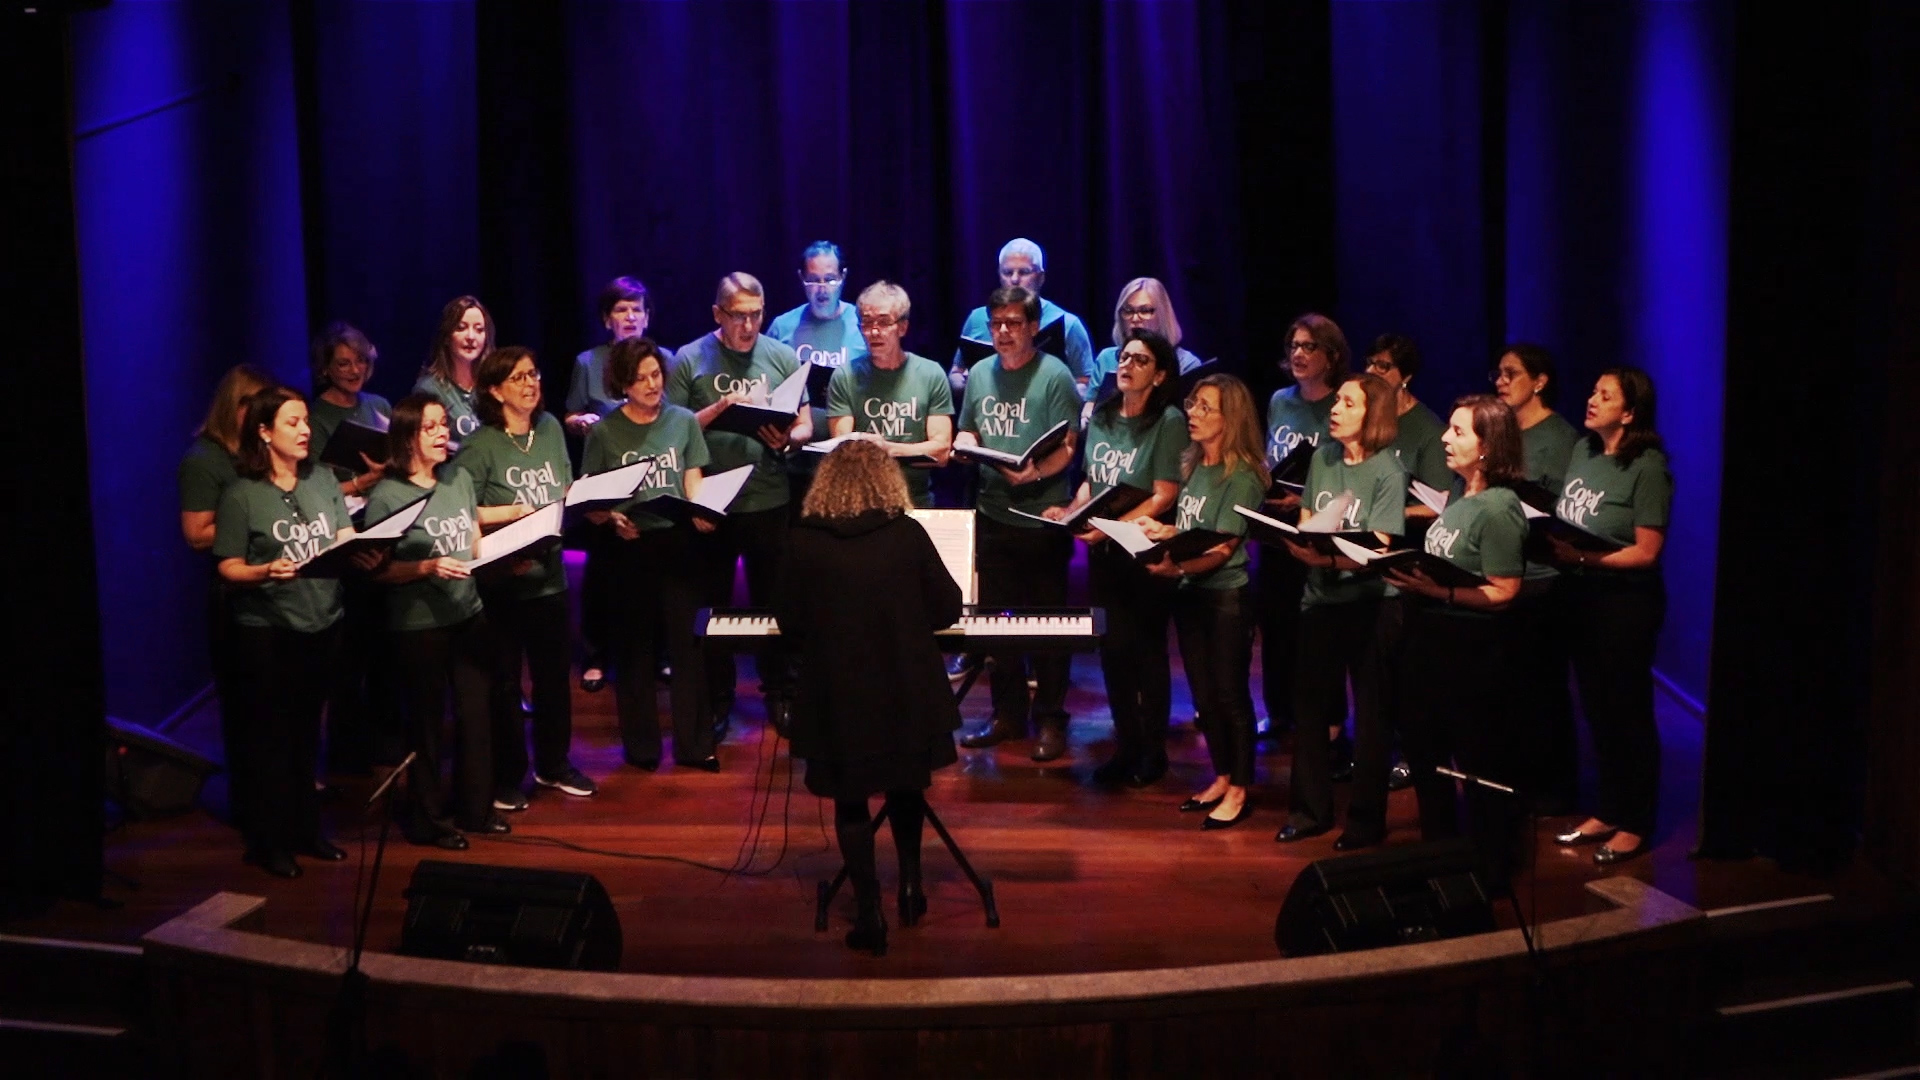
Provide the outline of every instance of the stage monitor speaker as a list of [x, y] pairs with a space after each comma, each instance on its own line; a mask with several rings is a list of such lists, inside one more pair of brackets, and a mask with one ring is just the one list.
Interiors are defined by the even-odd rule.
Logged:
[[617, 971], [622, 951], [622, 936], [615, 911], [604, 887], [590, 874], [423, 860], [419, 863], [404, 894], [409, 902], [399, 951], [405, 955], [529, 967], [606, 971]]
[[1291, 957], [1353, 951], [1451, 938], [1494, 930], [1491, 903], [1479, 879], [1479, 859], [1469, 839], [1456, 838], [1317, 861], [1298, 877], [1284, 900], [1275, 924], [1275, 942], [1283, 955]]
[[129, 817], [143, 819], [183, 812], [195, 806], [206, 779], [221, 766], [191, 749], [139, 725], [109, 717], [105, 762], [106, 796], [120, 805]]

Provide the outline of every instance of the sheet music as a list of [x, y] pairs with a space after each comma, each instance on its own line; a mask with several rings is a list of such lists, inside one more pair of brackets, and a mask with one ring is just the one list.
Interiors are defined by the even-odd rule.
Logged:
[[562, 529], [563, 503], [556, 501], [479, 538], [476, 547], [476, 557], [465, 563], [470, 570], [510, 556], [548, 537], [559, 537]]
[[750, 478], [754, 467], [750, 464], [708, 476], [703, 477], [698, 490], [689, 500], [701, 506], [724, 513]]
[[1449, 494], [1426, 484], [1414, 477], [1410, 482], [1410, 491], [1418, 501], [1436, 514], [1443, 513], [1449, 500]]
[[570, 485], [565, 495], [564, 504], [569, 507], [591, 502], [619, 501], [631, 497], [657, 465], [651, 457], [616, 469], [579, 478]]
[[1131, 555], [1137, 555], [1150, 550], [1155, 546], [1153, 541], [1147, 537], [1141, 527], [1130, 522], [1100, 517], [1090, 518], [1089, 524], [1117, 543]]
[[948, 571], [960, 588], [964, 605], [977, 604], [975, 578], [975, 511], [968, 509], [914, 509], [907, 511], [908, 515], [920, 523], [927, 532]]
[[798, 413], [801, 398], [807, 388], [807, 382], [810, 365], [803, 364], [777, 387], [772, 390], [765, 401], [756, 401], [755, 404], [763, 405], [768, 408], [794, 414]]

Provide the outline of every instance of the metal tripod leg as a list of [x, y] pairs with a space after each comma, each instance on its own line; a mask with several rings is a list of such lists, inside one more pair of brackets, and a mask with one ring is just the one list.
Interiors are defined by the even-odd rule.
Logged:
[[[925, 818], [931, 825], [956, 863], [974, 887], [980, 897], [988, 928], [999, 928], [1000, 920], [992, 882], [978, 874], [931, 806], [924, 806]], [[815, 932], [825, 932], [828, 927], [828, 909], [832, 900], [847, 878], [848, 871], [844, 863], [831, 882], [819, 882], [816, 891], [816, 909]], [[873, 820], [869, 829], [877, 833], [889, 810], [884, 806]]]

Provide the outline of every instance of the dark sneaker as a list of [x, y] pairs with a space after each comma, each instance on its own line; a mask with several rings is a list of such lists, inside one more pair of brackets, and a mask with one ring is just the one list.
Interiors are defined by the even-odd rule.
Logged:
[[526, 810], [529, 804], [526, 795], [518, 789], [510, 788], [499, 792], [493, 797], [491, 805], [496, 810], [504, 812], [518, 812]]
[[574, 797], [590, 797], [597, 793], [597, 783], [569, 763], [551, 776], [544, 776], [536, 771], [533, 778], [537, 786], [552, 789]]

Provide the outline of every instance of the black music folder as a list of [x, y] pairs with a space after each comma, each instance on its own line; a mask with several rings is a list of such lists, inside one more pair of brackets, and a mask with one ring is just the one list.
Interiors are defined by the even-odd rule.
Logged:
[[1310, 468], [1312, 458], [1318, 446], [1303, 440], [1272, 468], [1272, 481], [1266, 497], [1270, 499], [1279, 499], [1291, 495], [1303, 495]]
[[544, 557], [561, 543], [566, 507], [563, 501], [555, 501], [480, 537], [476, 544], [475, 557], [465, 563], [470, 571], [511, 558], [539, 559]]
[[[1066, 364], [1064, 331], [1065, 321], [1063, 316], [1044, 326], [1034, 335], [1034, 347], [1039, 352], [1052, 354]], [[962, 336], [958, 339], [957, 348], [964, 366], [969, 368], [978, 362], [994, 355], [995, 351], [992, 341]]]
[[678, 523], [685, 523], [697, 517], [715, 522], [727, 516], [727, 510], [751, 476], [754, 466], [745, 465], [704, 478], [696, 495], [690, 499], [670, 494], [664, 494], [641, 502], [637, 509]]
[[[827, 409], [829, 386], [832, 376], [841, 368], [809, 362], [807, 382], [808, 393], [812, 408], [822, 410]], [[852, 360], [846, 362], [851, 365]]]
[[329, 439], [319, 459], [321, 464], [336, 467], [357, 475], [368, 472], [369, 468], [362, 456], [375, 462], [384, 462], [389, 456], [388, 436], [386, 431], [344, 419]]
[[769, 393], [764, 403], [733, 403], [720, 412], [707, 427], [706, 431], [720, 431], [756, 438], [760, 429], [770, 424], [785, 430], [796, 420], [801, 406], [801, 399], [809, 384], [809, 372], [815, 365], [808, 364], [800, 367]]
[[1022, 452], [1017, 455], [979, 445], [954, 446], [952, 451], [953, 455], [965, 457], [976, 462], [999, 465], [1017, 471], [1023, 469], [1035, 459], [1046, 456], [1063, 443], [1072, 427], [1072, 421], [1062, 420], [1042, 434]]
[[1088, 524], [1106, 535], [1142, 564], [1153, 564], [1166, 557], [1178, 562], [1197, 556], [1219, 545], [1240, 538], [1234, 535], [1205, 529], [1193, 529], [1182, 531], [1163, 541], [1153, 542], [1139, 526], [1129, 522], [1106, 518], [1092, 518]]
[[354, 570], [352, 560], [360, 552], [389, 552], [423, 512], [431, 492], [423, 492], [420, 496], [381, 520], [345, 539], [340, 540], [299, 566], [297, 573], [304, 577], [338, 577]]
[[1551, 515], [1529, 516], [1530, 534], [1528, 544], [1530, 559], [1537, 553], [1540, 557], [1537, 561], [1546, 561], [1546, 554], [1551, 550], [1544, 539], [1555, 535], [1579, 551], [1601, 554], [1620, 550], [1629, 546], [1594, 533]]
[[1489, 584], [1486, 578], [1463, 569], [1449, 561], [1420, 549], [1397, 549], [1373, 554], [1373, 558], [1364, 565], [1367, 570], [1408, 572], [1417, 569], [1441, 586], [1451, 588], [1473, 588]]
[[1144, 503], [1152, 496], [1150, 492], [1125, 484], [1118, 484], [1106, 488], [1075, 509], [1065, 518], [1057, 521], [1011, 508], [1012, 513], [1077, 533], [1087, 530], [1089, 521], [1095, 517], [1118, 518]]
[[1249, 520], [1253, 539], [1272, 544], [1287, 540], [1308, 547], [1324, 555], [1331, 556], [1341, 554], [1334, 540], [1339, 539], [1370, 550], [1384, 550], [1387, 545], [1372, 531], [1340, 531], [1331, 527], [1314, 528], [1324, 522], [1338, 523], [1339, 515], [1330, 513], [1316, 514], [1305, 526], [1298, 526], [1246, 507], [1236, 506], [1235, 510]]

